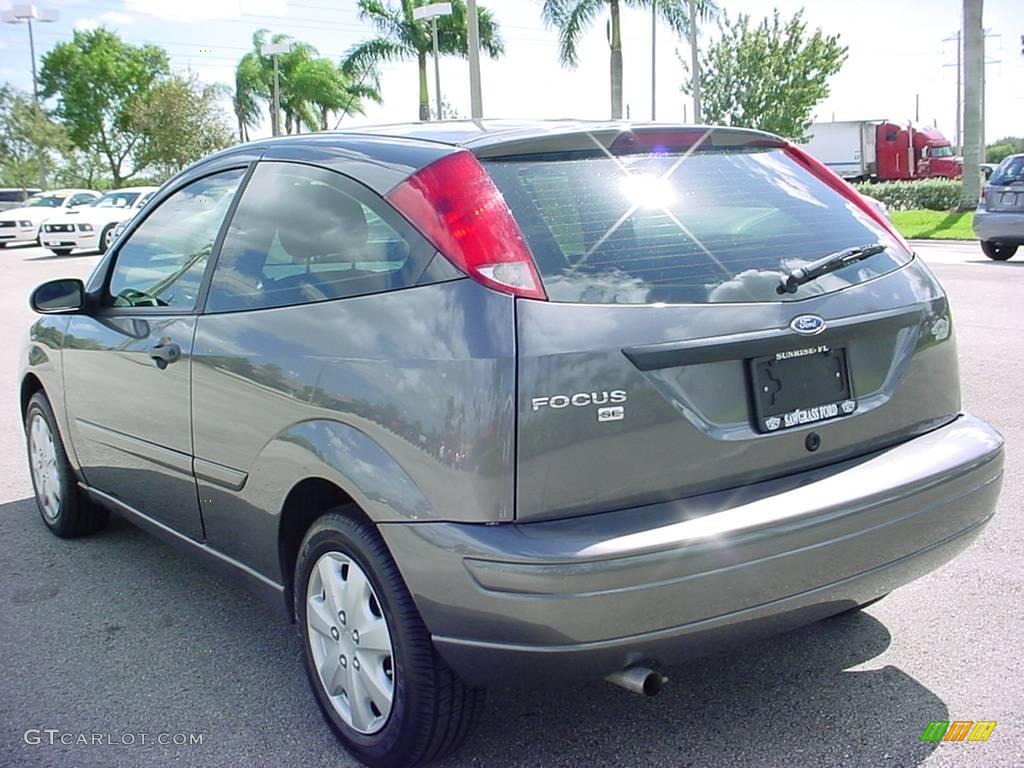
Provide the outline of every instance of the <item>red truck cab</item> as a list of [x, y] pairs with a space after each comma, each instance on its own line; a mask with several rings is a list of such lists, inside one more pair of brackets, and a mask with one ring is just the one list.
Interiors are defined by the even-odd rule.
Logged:
[[877, 177], [884, 180], [919, 178], [960, 178], [962, 173], [962, 158], [955, 155], [949, 142], [938, 130], [930, 128], [919, 129], [890, 122], [883, 122], [876, 127]]

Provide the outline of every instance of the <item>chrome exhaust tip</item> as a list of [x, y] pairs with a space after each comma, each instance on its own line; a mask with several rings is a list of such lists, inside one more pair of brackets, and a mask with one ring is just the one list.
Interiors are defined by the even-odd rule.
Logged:
[[632, 666], [606, 676], [606, 680], [631, 692], [648, 697], [652, 697], [658, 694], [669, 679], [665, 676], [647, 667], [641, 666]]

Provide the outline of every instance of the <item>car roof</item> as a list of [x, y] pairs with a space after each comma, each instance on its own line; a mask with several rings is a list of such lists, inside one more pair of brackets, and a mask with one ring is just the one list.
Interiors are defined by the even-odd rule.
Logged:
[[580, 136], [614, 134], [639, 130], [695, 130], [749, 137], [760, 137], [782, 142], [777, 135], [752, 129], [675, 123], [562, 119], [490, 119], [454, 120], [382, 124], [357, 126], [341, 131], [323, 131], [261, 139], [227, 148], [200, 161], [237, 153], [241, 150], [257, 147], [294, 148], [331, 143], [343, 146], [349, 141], [377, 140], [393, 145], [397, 143], [421, 144], [426, 143], [477, 149], [551, 137]]
[[59, 188], [55, 189], [49, 189], [38, 193], [41, 195], [65, 195], [81, 193], [86, 193], [101, 194], [94, 190], [82, 188]]
[[103, 195], [127, 193], [149, 193], [160, 188], [156, 186], [135, 186], [131, 187], [126, 187], [108, 190]]
[[773, 134], [742, 128], [661, 123], [620, 121], [483, 119], [401, 123], [355, 126], [345, 131], [327, 131], [267, 138], [233, 146], [210, 155], [185, 169], [179, 179], [195, 178], [211, 169], [242, 161], [265, 160], [308, 162], [321, 165], [355, 177], [380, 194], [385, 194], [406, 177], [447, 154], [466, 148], [482, 159], [566, 153], [608, 151], [623, 135], [685, 131], [701, 133], [712, 147], [738, 146], [752, 142], [761, 146], [783, 146], [786, 141]]

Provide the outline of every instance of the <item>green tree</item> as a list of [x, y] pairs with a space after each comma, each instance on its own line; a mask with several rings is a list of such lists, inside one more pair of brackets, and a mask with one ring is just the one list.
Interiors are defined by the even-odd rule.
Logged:
[[25, 188], [45, 185], [47, 170], [55, 166], [57, 158], [70, 150], [70, 141], [62, 126], [54, 122], [31, 97], [5, 84], [0, 87], [0, 178], [5, 186]]
[[[430, 113], [427, 68], [433, 47], [430, 21], [416, 21], [413, 16], [414, 7], [430, 4], [431, 0], [401, 0], [396, 8], [387, 0], [358, 0], [359, 17], [374, 26], [378, 36], [358, 44], [347, 53], [343, 67], [350, 76], [370, 70], [381, 63], [415, 58], [418, 64], [419, 82], [419, 120], [430, 120]], [[463, 0], [452, 0], [452, 14], [437, 19], [438, 35], [438, 47], [441, 54], [466, 57], [468, 53], [467, 28], [467, 9]], [[477, 10], [481, 49], [495, 59], [505, 52], [495, 18], [488, 9], [478, 6]]]
[[232, 143], [232, 133], [226, 121], [226, 114], [219, 103], [224, 91], [223, 86], [202, 84], [195, 75], [188, 77], [175, 75], [156, 84], [145, 97], [133, 102], [129, 116], [130, 125], [143, 135], [135, 156], [136, 167], [150, 169], [162, 176], [169, 176], [208, 154]]
[[[699, 54], [700, 62], [703, 116], [704, 123], [740, 126], [768, 131], [796, 141], [806, 140], [814, 107], [829, 95], [829, 79], [840, 70], [847, 57], [847, 48], [839, 42], [839, 35], [826, 35], [819, 28], [809, 33], [801, 10], [785, 23], [776, 9], [772, 17], [752, 26], [750, 15], [740, 14], [734, 23], [724, 14], [719, 21], [720, 37]], [[692, 92], [688, 77], [682, 87], [684, 93]], [[683, 59], [683, 65], [688, 75], [690, 66]]]
[[[689, 28], [689, 18], [686, 0], [544, 0], [542, 14], [545, 24], [559, 32], [559, 58], [563, 66], [574, 68], [578, 65], [578, 48], [580, 38], [607, 6], [610, 18], [609, 24], [611, 115], [612, 119], [621, 119], [623, 114], [623, 65], [621, 23], [621, 6], [650, 9], [654, 2], [659, 15], [676, 34], [685, 34]], [[707, 16], [715, 11], [715, 5], [709, 0], [699, 0], [697, 7], [699, 16]]]
[[999, 163], [1008, 156], [1013, 154], [1024, 153], [1024, 137], [1007, 136], [997, 140], [991, 144], [987, 145], [985, 155], [985, 162], [990, 163]]
[[130, 116], [135, 103], [146, 96], [156, 83], [170, 73], [166, 50], [153, 45], [134, 46], [124, 42], [118, 35], [104, 28], [89, 31], [75, 31], [73, 41], [58, 44], [43, 57], [40, 79], [43, 97], [57, 97], [56, 115], [63, 122], [74, 145], [82, 150], [96, 152], [106, 159], [115, 185], [119, 185], [135, 174], [133, 155], [142, 137], [141, 132], [131, 124]]

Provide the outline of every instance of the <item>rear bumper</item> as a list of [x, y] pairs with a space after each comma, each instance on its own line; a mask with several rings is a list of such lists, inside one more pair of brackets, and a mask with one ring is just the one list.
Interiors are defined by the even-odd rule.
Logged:
[[787, 629], [842, 611], [916, 579], [955, 556], [975, 538], [994, 511], [1002, 479], [1003, 441], [997, 432], [972, 416], [962, 416], [947, 426], [870, 457], [734, 490], [668, 503], [565, 520], [523, 524], [479, 525], [440, 523], [384, 524], [380, 526], [441, 654], [460, 675], [479, 684], [526, 682], [558, 676], [600, 676], [641, 660], [663, 665], [721, 648], [723, 643]]
[[1013, 244], [1020, 245], [1024, 244], [1024, 213], [1004, 212], [980, 209], [975, 212], [973, 219], [973, 231], [978, 238], [983, 241], [993, 241], [1000, 244]]

